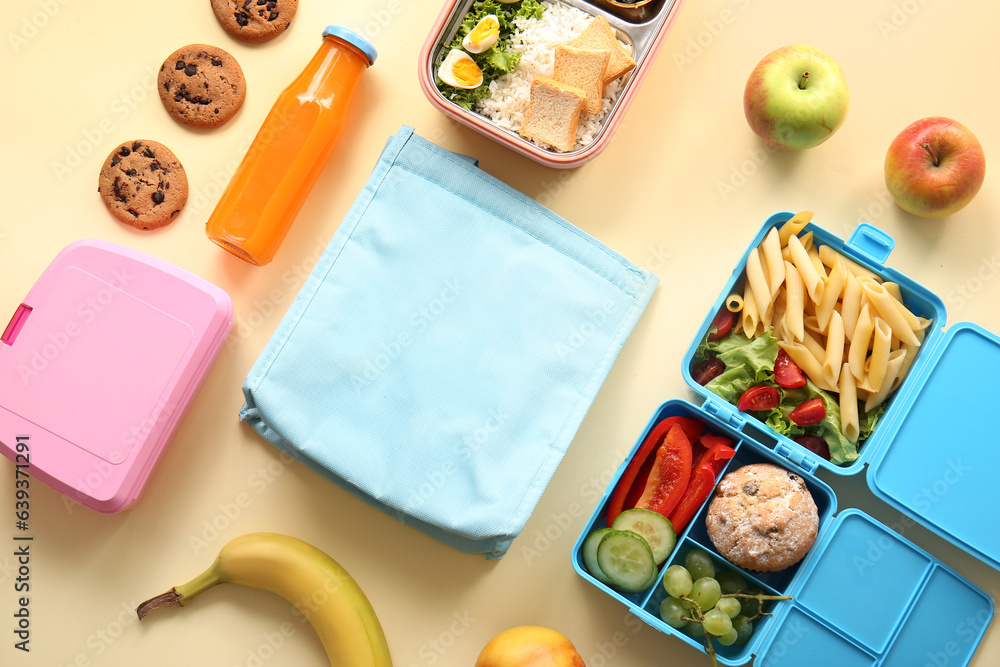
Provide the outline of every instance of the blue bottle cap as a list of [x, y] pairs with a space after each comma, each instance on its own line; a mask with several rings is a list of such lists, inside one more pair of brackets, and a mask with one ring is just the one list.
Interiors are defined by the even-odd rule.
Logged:
[[354, 31], [339, 25], [330, 25], [323, 31], [323, 36], [333, 36], [341, 39], [356, 47], [366, 56], [370, 64], [374, 64], [377, 57], [377, 52], [373, 45], [366, 39]]

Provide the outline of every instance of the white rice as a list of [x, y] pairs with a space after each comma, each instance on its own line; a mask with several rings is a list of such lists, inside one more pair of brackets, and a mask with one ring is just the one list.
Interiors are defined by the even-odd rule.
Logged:
[[[531, 82], [536, 76], [553, 77], [555, 47], [570, 41], [580, 35], [592, 19], [591, 15], [575, 7], [551, 0], [541, 2], [545, 9], [542, 19], [515, 18], [516, 31], [511, 39], [510, 50], [522, 54], [518, 67], [489, 84], [492, 95], [476, 105], [476, 111], [490, 119], [503, 128], [516, 132], [520, 129], [528, 106]], [[600, 131], [604, 120], [621, 90], [621, 80], [615, 80], [605, 86], [602, 108], [598, 114], [582, 113], [577, 130], [576, 149], [592, 143]]]

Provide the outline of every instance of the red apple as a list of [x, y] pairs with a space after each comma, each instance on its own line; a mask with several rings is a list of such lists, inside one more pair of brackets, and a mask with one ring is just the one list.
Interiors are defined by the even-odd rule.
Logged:
[[985, 175], [985, 155], [982, 147], [974, 133], [961, 123], [946, 117], [927, 117], [914, 122], [897, 135], [890, 145], [886, 156], [884, 168], [886, 185], [896, 204], [909, 213], [924, 217], [938, 218], [950, 215], [965, 207], [981, 189]]
[[483, 649], [476, 662], [474, 667], [585, 667], [585, 663], [569, 639], [557, 631], [542, 626], [518, 626], [504, 631], [494, 637]]

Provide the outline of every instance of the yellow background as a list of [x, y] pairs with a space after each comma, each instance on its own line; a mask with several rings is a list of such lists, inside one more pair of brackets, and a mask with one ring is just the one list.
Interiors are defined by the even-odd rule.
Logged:
[[[569, 635], [589, 665], [709, 664], [697, 651], [630, 618], [623, 608], [574, 573], [568, 555], [598, 496], [660, 402], [694, 395], [680, 377], [680, 356], [756, 229], [772, 211], [811, 209], [823, 227], [845, 238], [861, 219], [873, 223], [897, 239], [888, 263], [942, 297], [951, 321], [970, 320], [1000, 332], [998, 261], [1000, 257], [1000, 182], [991, 165], [983, 190], [970, 206], [945, 221], [918, 220], [893, 206], [884, 187], [881, 162], [894, 135], [918, 117], [947, 114], [974, 129], [991, 160], [1000, 154], [996, 88], [1000, 7], [985, 0], [842, 0], [838, 1], [688, 0], [608, 150], [578, 169], [563, 171], [542, 167], [451, 121], [428, 103], [417, 84], [417, 53], [444, 0], [303, 1], [287, 34], [258, 47], [238, 42], [223, 33], [205, 0], [136, 3], [107, 0], [14, 0], [5, 3], [0, 25], [0, 171], [0, 325], [4, 323], [52, 257], [69, 242], [92, 236], [134, 247], [201, 275], [232, 295], [239, 334], [230, 339], [135, 509], [104, 516], [69, 502], [37, 481], [32, 485], [31, 654], [13, 650], [13, 523], [13, 465], [0, 461], [0, 573], [0, 664], [34, 666], [163, 664], [300, 666], [325, 664], [319, 641], [282, 600], [249, 590], [216, 590], [194, 606], [137, 622], [131, 612], [137, 603], [201, 572], [227, 538], [259, 529], [295, 534], [326, 550], [360, 581], [379, 614], [397, 666], [471, 665], [488, 639], [507, 626], [541, 623]], [[495, 562], [453, 551], [365, 505], [296, 463], [289, 463], [237, 419], [243, 379], [366, 179], [383, 144], [404, 123], [446, 148], [477, 156], [484, 170], [535, 198], [662, 280], [528, 524], [505, 559]], [[205, 239], [203, 223], [277, 94], [309, 61], [328, 22], [363, 31], [379, 49], [378, 61], [364, 76], [348, 130], [273, 263], [258, 269], [229, 256]], [[741, 112], [744, 81], [759, 58], [779, 45], [809, 43], [832, 53], [848, 75], [852, 98], [848, 120], [830, 141], [804, 153], [770, 153], [748, 127]], [[135, 232], [110, 217], [96, 193], [99, 165], [118, 141], [152, 138], [172, 147], [187, 169], [192, 195], [182, 216], [160, 232]], [[191, 130], [168, 118], [155, 92], [155, 72], [169, 52], [194, 41], [220, 45], [240, 61], [249, 84], [245, 106], [227, 126], [211, 131]], [[1000, 600], [1000, 574], [873, 499], [863, 480], [820, 474], [837, 490], [840, 507], [858, 506], [904, 534]], [[971, 664], [982, 667], [1000, 662], [1000, 628], [993, 623]], [[962, 443], [947, 439], [953, 419], [994, 419], [994, 415], [942, 415], [942, 447], [995, 447], [996, 442]], [[968, 509], [982, 516], [983, 530], [998, 531], [993, 504]]]

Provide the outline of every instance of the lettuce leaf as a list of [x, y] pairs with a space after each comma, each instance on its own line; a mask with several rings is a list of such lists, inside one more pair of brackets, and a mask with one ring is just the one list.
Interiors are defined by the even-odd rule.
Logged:
[[741, 333], [732, 333], [716, 341], [705, 341], [705, 349], [724, 363], [727, 370], [709, 382], [706, 387], [730, 403], [736, 404], [743, 393], [752, 386], [773, 382], [773, 368], [778, 349], [777, 341], [769, 331], [753, 340]]
[[520, 62], [521, 53], [506, 51], [510, 39], [517, 29], [514, 18], [541, 18], [545, 7], [535, 0], [523, 0], [518, 3], [507, 4], [499, 3], [494, 0], [479, 0], [474, 3], [462, 21], [451, 42], [443, 45], [445, 54], [453, 48], [463, 49], [462, 40], [476, 25], [482, 18], [490, 14], [496, 15], [499, 23], [500, 40], [494, 46], [480, 54], [468, 54], [477, 64], [483, 72], [483, 83], [475, 89], [463, 89], [450, 86], [437, 77], [435, 82], [437, 87], [445, 97], [463, 108], [472, 110], [476, 103], [490, 96], [489, 84], [505, 74], [514, 71]]
[[[725, 371], [707, 384], [706, 388], [735, 406], [744, 392], [752, 386], [764, 384], [777, 388], [781, 397], [778, 407], [759, 417], [774, 432], [792, 439], [805, 435], [815, 435], [823, 438], [829, 446], [832, 464], [845, 465], [857, 459], [859, 446], [872, 432], [884, 409], [883, 405], [869, 413], [864, 413], [863, 404], [859, 401], [860, 434], [857, 443], [853, 443], [845, 437], [840, 427], [841, 415], [838, 396], [823, 390], [810, 381], [801, 388], [789, 389], [781, 387], [774, 382], [773, 371], [778, 349], [776, 338], [768, 331], [752, 340], [742, 333], [731, 333], [715, 342], [705, 337], [697, 349], [694, 361], [695, 365], [712, 356], [717, 356], [726, 366]], [[787, 417], [799, 404], [816, 396], [825, 403], [825, 419], [818, 424], [801, 428]]]

